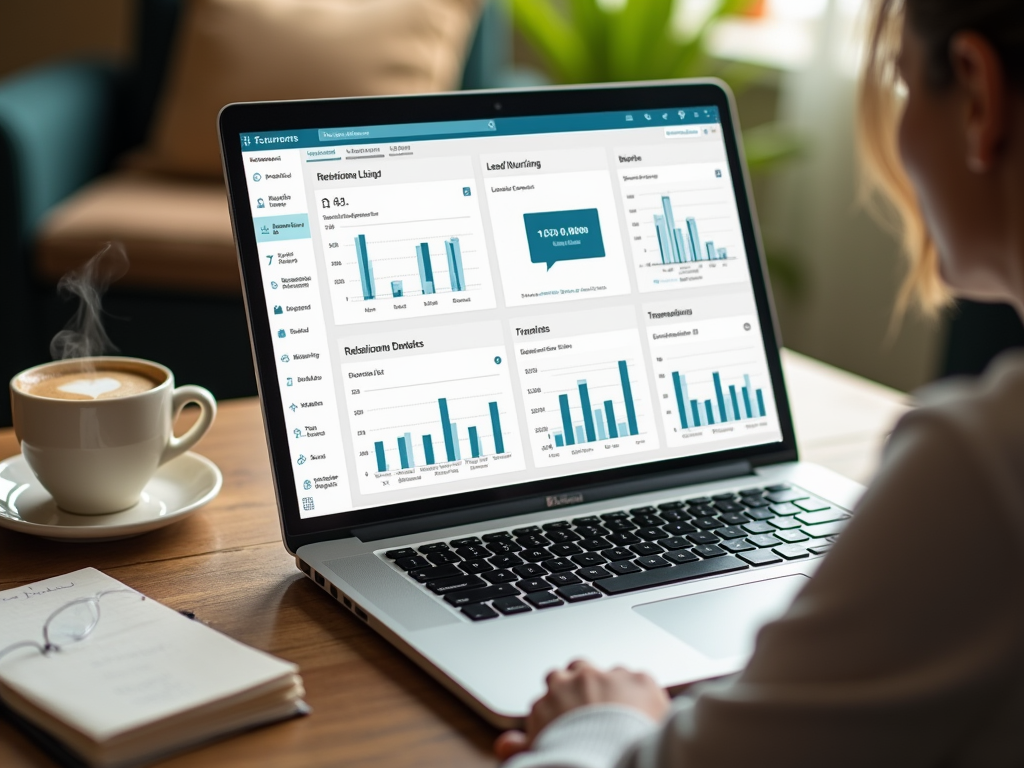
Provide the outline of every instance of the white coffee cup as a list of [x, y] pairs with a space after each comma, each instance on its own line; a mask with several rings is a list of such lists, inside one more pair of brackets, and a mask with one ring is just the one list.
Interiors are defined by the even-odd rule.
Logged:
[[[207, 432], [216, 414], [216, 402], [212, 394], [202, 387], [189, 385], [175, 388], [172, 371], [152, 361], [121, 357], [94, 357], [47, 363], [29, 369], [12, 378], [10, 385], [15, 432], [28, 465], [61, 509], [80, 514], [105, 514], [127, 509], [137, 504], [144, 487], [160, 466], [188, 450]], [[199, 404], [201, 411], [198, 421], [180, 438], [173, 435], [173, 423], [188, 403]], [[54, 383], [67, 382], [55, 390]], [[126, 395], [117, 393], [123, 385]], [[147, 390], [144, 379], [153, 385]]]

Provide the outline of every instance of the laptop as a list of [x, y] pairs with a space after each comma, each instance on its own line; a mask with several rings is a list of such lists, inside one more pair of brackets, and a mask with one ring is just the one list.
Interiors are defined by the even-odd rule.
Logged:
[[844, 526], [861, 487], [821, 467], [799, 462], [780, 361], [777, 328], [731, 94], [717, 81], [674, 82], [228, 105], [218, 118], [225, 172], [284, 543], [305, 575], [495, 726], [516, 726], [544, 689], [544, 675], [576, 658], [645, 670], [668, 689], [739, 670], [751, 652], [757, 628], [784, 610]]

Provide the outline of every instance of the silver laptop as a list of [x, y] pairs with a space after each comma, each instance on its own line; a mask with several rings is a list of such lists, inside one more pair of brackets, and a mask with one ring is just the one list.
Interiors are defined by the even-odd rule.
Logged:
[[758, 626], [784, 610], [843, 526], [861, 487], [820, 467], [798, 462], [768, 283], [731, 96], [720, 82], [689, 82], [230, 105], [220, 115], [220, 133], [248, 317], [285, 544], [301, 571], [494, 725], [515, 725], [542, 692], [545, 673], [576, 658], [646, 670], [668, 689], [737, 670], [749, 656]]

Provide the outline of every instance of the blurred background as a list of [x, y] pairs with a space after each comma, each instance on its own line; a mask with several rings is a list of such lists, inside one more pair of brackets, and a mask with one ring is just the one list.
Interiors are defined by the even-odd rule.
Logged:
[[[206, 101], [299, 97], [715, 75], [728, 81], [736, 93], [785, 346], [904, 391], [948, 373], [980, 371], [998, 349], [1024, 343], [1024, 332], [1008, 308], [966, 305], [930, 321], [911, 312], [895, 327], [891, 312], [904, 269], [896, 237], [859, 207], [854, 113], [865, 0], [184, 0], [33, 0], [0, 8], [0, 220], [2, 377], [48, 359], [47, 343], [75, 307], [56, 298], [56, 279], [87, 260], [105, 239], [125, 241], [133, 267], [108, 296], [109, 334], [123, 353], [159, 359], [175, 370], [179, 380], [207, 385], [220, 398], [256, 394], [221, 180], [169, 152], [160, 126], [195, 118], [198, 131], [215, 131], [209, 115], [187, 115], [195, 89], [207, 88]], [[304, 35], [322, 40], [336, 23], [338, 43], [326, 46], [317, 92], [254, 92], [245, 56], [255, 48], [276, 67], [312, 67]], [[382, 76], [400, 64], [415, 68], [423, 63], [395, 61], [415, 47], [387, 43], [413, 39], [458, 63], [450, 72], [427, 71], [410, 86]], [[339, 82], [329, 74], [346, 68], [345, 56], [359, 38], [372, 40], [383, 61]], [[203, 50], [202, 82], [188, 82], [195, 74]], [[303, 22], [298, 5], [321, 20]], [[10, 423], [6, 403], [1, 404], [0, 425]]]

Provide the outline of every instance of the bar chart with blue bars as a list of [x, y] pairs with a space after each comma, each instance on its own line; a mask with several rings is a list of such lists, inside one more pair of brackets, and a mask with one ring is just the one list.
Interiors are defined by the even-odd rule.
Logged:
[[504, 347], [495, 347], [397, 358], [369, 366], [344, 365], [342, 371], [347, 381], [359, 381], [358, 386], [348, 389], [349, 425], [357, 452], [357, 473], [363, 493], [393, 490], [407, 482], [418, 487], [467, 479], [482, 469], [489, 475], [524, 469], [518, 425]]
[[748, 279], [744, 241], [734, 194], [726, 164], [695, 163], [682, 165], [643, 168], [645, 172], [625, 177], [622, 184], [623, 201], [632, 235], [631, 246], [639, 286], [642, 291], [667, 290], [680, 287], [735, 282]]
[[[534, 457], [537, 464], [543, 466], [595, 458], [594, 454], [612, 455], [657, 447], [657, 439], [650, 428], [648, 388], [641, 361], [637, 354], [639, 339], [634, 330], [573, 337], [545, 352], [532, 352], [526, 363], [521, 353], [522, 379], [526, 386], [525, 396], [527, 420], [534, 443]], [[528, 347], [520, 345], [520, 353]]]
[[333, 199], [323, 198], [330, 205], [319, 210], [322, 241], [335, 320], [339, 324], [374, 322], [493, 308], [495, 300], [480, 211], [473, 180], [466, 181], [396, 184], [345, 190], [345, 206], [335, 209]]
[[741, 382], [723, 384], [720, 372], [712, 371], [714, 393], [712, 398], [703, 399], [691, 398], [686, 375], [676, 370], [671, 373], [677, 411], [681, 428], [687, 429], [747, 420], [766, 416], [764, 396], [763, 390], [752, 385], [749, 374], [744, 374]]

